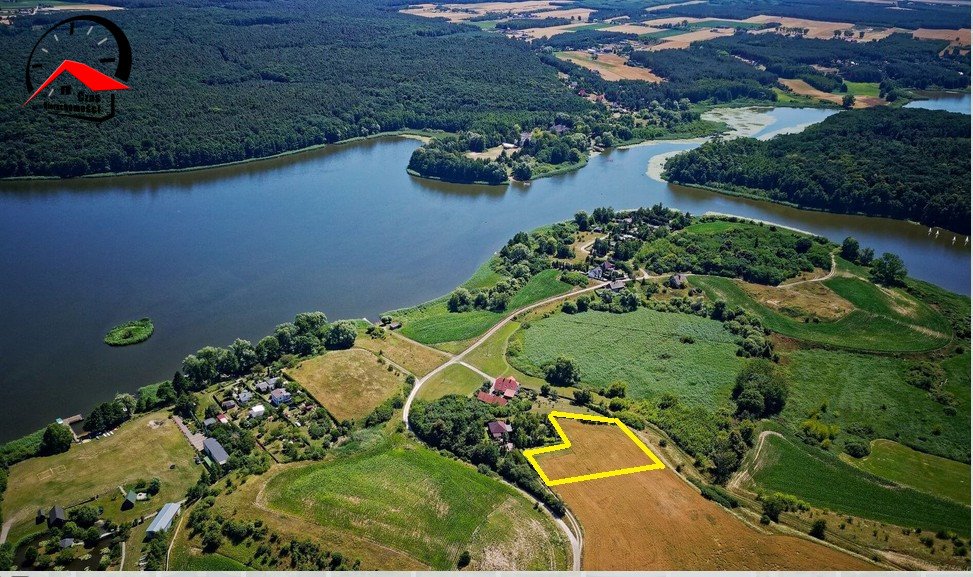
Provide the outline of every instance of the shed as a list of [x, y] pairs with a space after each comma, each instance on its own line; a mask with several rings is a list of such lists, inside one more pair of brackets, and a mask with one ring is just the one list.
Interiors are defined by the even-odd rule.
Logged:
[[232, 409], [236, 407], [236, 402], [230, 399], [226, 400], [224, 400], [221, 404], [221, 408], [225, 410], [227, 410]]
[[76, 541], [72, 538], [64, 538], [59, 541], [59, 545], [60, 549], [67, 549], [73, 547]]
[[146, 531], [148, 535], [153, 535], [157, 533], [165, 531], [169, 529], [174, 518], [179, 514], [181, 506], [180, 503], [172, 502], [164, 505], [152, 520]]
[[265, 408], [263, 404], [259, 404], [251, 407], [248, 413], [248, 418], [260, 418], [264, 416], [265, 412]]
[[224, 465], [228, 461], [229, 455], [218, 441], [214, 438], [208, 437], [203, 441], [204, 451], [213, 461], [220, 465]]
[[124, 510], [130, 509], [134, 507], [138, 499], [135, 490], [129, 490], [126, 495], [125, 499], [121, 507]]
[[49, 511], [47, 517], [47, 522], [49, 527], [59, 527], [64, 525], [67, 521], [67, 516], [64, 509], [58, 505], [54, 505]]
[[215, 418], [209, 417], [211, 418], [206, 418], [203, 422], [204, 427], [208, 429], [209, 428], [217, 424], [217, 420]]

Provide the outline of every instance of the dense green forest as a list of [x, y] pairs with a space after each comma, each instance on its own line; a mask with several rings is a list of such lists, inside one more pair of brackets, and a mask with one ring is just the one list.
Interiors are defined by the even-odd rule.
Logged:
[[756, 15], [767, 14], [776, 16], [815, 19], [885, 27], [957, 29], [970, 26], [970, 7], [962, 5], [946, 5], [904, 0], [891, 6], [867, 2], [851, 2], [828, 0], [708, 0], [702, 3], [685, 3], [652, 12], [662, 17], [673, 16], [745, 19]]
[[[173, 2], [122, 0], [127, 9], [110, 15], [129, 36], [135, 56], [129, 91], [118, 95], [118, 117], [95, 127], [87, 122], [48, 115], [32, 106], [20, 107], [25, 98], [23, 64], [43, 28], [62, 18], [54, 14], [14, 18], [11, 26], [0, 26], [0, 43], [9, 57], [0, 59], [0, 93], [6, 105], [0, 111], [0, 177], [42, 175], [73, 176], [92, 173], [182, 168], [242, 160], [360, 136], [406, 128], [456, 130], [488, 128], [496, 124], [548, 125], [556, 112], [579, 113], [593, 106], [570, 92], [526, 44], [452, 24], [401, 14], [381, 0], [336, 0], [325, 3], [306, 0], [286, 0], [272, 4], [249, 0], [218, 4], [195, 0]], [[83, 142], [72, 136], [84, 133]]]
[[719, 50], [764, 65], [768, 72], [786, 78], [803, 78], [821, 90], [832, 91], [831, 84], [820, 85], [822, 78], [828, 78], [811, 68], [812, 64], [837, 69], [841, 79], [856, 82], [882, 82], [885, 93], [897, 87], [923, 89], [937, 88], [960, 89], [970, 86], [970, 58], [950, 51], [940, 55], [949, 43], [945, 41], [917, 40], [906, 34], [893, 34], [882, 40], [871, 42], [849, 42], [838, 39], [823, 40], [772, 34], [738, 34], [706, 42], [714, 50]]
[[858, 213], [912, 220], [962, 233], [970, 233], [970, 115], [919, 109], [892, 109], [879, 107], [838, 113], [798, 134], [780, 135], [768, 141], [745, 138], [724, 141], [718, 139], [667, 160], [664, 177], [674, 182], [721, 187], [800, 206], [842, 213]]

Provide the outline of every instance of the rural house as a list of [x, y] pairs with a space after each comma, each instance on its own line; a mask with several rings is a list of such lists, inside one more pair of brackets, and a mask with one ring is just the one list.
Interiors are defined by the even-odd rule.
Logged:
[[484, 391], [479, 391], [477, 394], [477, 399], [488, 404], [502, 406], [506, 405], [508, 401], [504, 398]]
[[253, 398], [253, 392], [246, 390], [239, 392], [236, 396], [237, 402], [242, 405], [250, 402]]
[[59, 545], [60, 549], [67, 549], [75, 546], [75, 540], [72, 538], [64, 538], [59, 541]]
[[280, 388], [272, 390], [270, 395], [272, 404], [279, 407], [283, 404], [289, 404], [292, 400], [292, 396], [286, 389]]
[[229, 422], [229, 418], [223, 413], [221, 413], [216, 415], [216, 419], [219, 423], [224, 424], [228, 424]]
[[595, 267], [588, 271], [587, 276], [592, 279], [599, 280], [603, 278], [603, 269], [599, 266]]
[[208, 437], [203, 441], [204, 451], [213, 461], [220, 465], [224, 465], [229, 459], [229, 455], [218, 441], [214, 438]]
[[268, 379], [258, 382], [255, 386], [256, 390], [260, 393], [267, 393], [277, 387], [281, 380], [280, 377], [276, 377]]
[[625, 283], [621, 280], [617, 280], [611, 282], [608, 286], [609, 289], [614, 292], [618, 292], [625, 287]]
[[494, 382], [491, 388], [490, 392], [495, 395], [510, 399], [514, 397], [519, 391], [520, 386], [516, 379], [512, 377], [498, 377]]
[[501, 421], [492, 421], [487, 424], [487, 426], [489, 433], [495, 440], [503, 440], [505, 436], [512, 432], [512, 426], [505, 422]]
[[236, 407], [236, 402], [230, 399], [226, 400], [224, 400], [221, 404], [221, 408], [224, 410], [228, 410], [232, 409]]
[[265, 408], [263, 404], [258, 404], [251, 408], [248, 412], [248, 418], [254, 419], [263, 417], [265, 413]]
[[671, 276], [668, 283], [671, 288], [677, 289], [681, 289], [685, 287], [687, 280], [687, 275], [680, 273]]
[[174, 518], [180, 513], [180, 504], [175, 502], [170, 502], [163, 506], [153, 519], [146, 531], [147, 535], [151, 536], [161, 532], [167, 531], [170, 527]]
[[209, 417], [211, 418], [206, 418], [203, 422], [204, 428], [208, 429], [217, 424], [217, 420], [215, 418]]

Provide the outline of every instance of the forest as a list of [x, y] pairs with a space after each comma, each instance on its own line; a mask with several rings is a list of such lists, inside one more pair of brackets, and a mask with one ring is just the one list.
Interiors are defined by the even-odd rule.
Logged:
[[676, 156], [666, 161], [664, 177], [673, 182], [711, 186], [803, 207], [841, 213], [855, 213], [912, 220], [966, 234], [970, 233], [970, 115], [929, 110], [879, 107], [838, 113], [798, 134], [780, 135], [768, 141], [746, 138], [711, 141], [691, 151]]
[[768, 72], [786, 78], [813, 79], [808, 84], [829, 92], [828, 84], [820, 85], [820, 78], [828, 78], [815, 71], [810, 64], [837, 69], [841, 78], [848, 81], [884, 83], [886, 89], [893, 87], [921, 89], [961, 89], [970, 86], [970, 59], [950, 50], [939, 56], [948, 45], [946, 41], [917, 40], [906, 34], [894, 34], [876, 42], [849, 42], [838, 39], [823, 40], [772, 34], [738, 34], [706, 42], [710, 47], [764, 65]]
[[[195, 167], [272, 155], [309, 146], [400, 129], [468, 130], [500, 124], [548, 125], [556, 112], [577, 113], [593, 107], [564, 86], [528, 45], [448, 23], [400, 14], [381, 0], [314, 2], [307, 0], [287, 0], [271, 5], [253, 0], [241, 0], [219, 5], [199, 0], [121, 0], [127, 9], [111, 14], [130, 39], [135, 56], [129, 91], [118, 95], [117, 117], [94, 128], [87, 122], [45, 114], [34, 107], [7, 106], [0, 110], [0, 176], [73, 176], [98, 173]], [[0, 93], [7, 103], [24, 102], [23, 64], [39, 34], [38, 30], [61, 19], [56, 14], [14, 18], [10, 26], [0, 26], [0, 39], [6, 52], [20, 57], [0, 59]], [[82, 142], [67, 135], [85, 134]]]

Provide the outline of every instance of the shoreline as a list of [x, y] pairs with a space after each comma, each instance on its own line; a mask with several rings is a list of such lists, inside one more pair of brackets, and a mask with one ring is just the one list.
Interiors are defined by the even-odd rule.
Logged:
[[371, 135], [354, 137], [330, 143], [324, 143], [269, 155], [215, 164], [189, 167], [155, 170], [96, 173], [73, 177], [41, 176], [25, 176], [0, 178], [0, 184], [7, 182], [39, 182], [62, 181], [78, 181], [86, 179], [105, 179], [119, 177], [160, 175], [191, 172], [199, 172], [283, 158], [333, 147], [387, 137], [398, 137], [416, 140], [425, 143], [435, 136], [450, 134], [444, 131], [416, 129], [405, 130], [380, 132]]

